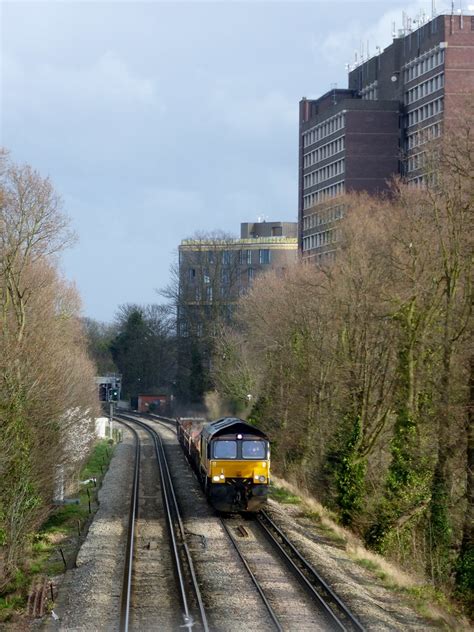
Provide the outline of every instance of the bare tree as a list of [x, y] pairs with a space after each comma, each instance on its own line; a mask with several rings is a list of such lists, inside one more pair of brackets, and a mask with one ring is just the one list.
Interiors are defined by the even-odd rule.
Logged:
[[[27, 166], [17, 167], [4, 158], [0, 179], [0, 297], [2, 324], [2, 336], [0, 342], [0, 502], [0, 538], [2, 545], [0, 560], [0, 575], [5, 582], [21, 562], [29, 533], [37, 527], [47, 514], [53, 495], [56, 466], [76, 463], [69, 474], [76, 470], [92, 437], [97, 400], [93, 378], [93, 368], [87, 357], [78, 316], [79, 303], [76, 290], [62, 280], [55, 269], [55, 255], [72, 240], [67, 218], [61, 213], [60, 202], [50, 182]], [[67, 453], [66, 446], [81, 448]]]

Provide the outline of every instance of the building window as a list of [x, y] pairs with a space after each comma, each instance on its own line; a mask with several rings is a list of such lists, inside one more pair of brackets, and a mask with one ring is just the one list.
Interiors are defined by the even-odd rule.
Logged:
[[345, 170], [345, 159], [341, 159], [314, 171], [304, 176], [303, 188], [306, 189], [321, 183], [336, 176], [341, 175]]
[[270, 262], [270, 250], [268, 249], [260, 249], [259, 252], [259, 263], [262, 264], [269, 264]]
[[215, 263], [215, 254], [213, 251], [209, 251], [208, 254], [208, 261], [211, 265]]
[[254, 277], [254, 269], [250, 268], [249, 268], [247, 272], [248, 280], [249, 284], [250, 283], [253, 281]]
[[320, 124], [309, 130], [303, 134], [303, 146], [306, 147], [341, 129], [345, 127], [345, 111], [332, 117], [323, 123]]
[[231, 255], [230, 251], [226, 251], [228, 250], [222, 252], [222, 261], [224, 265], [229, 265], [231, 261]]
[[196, 270], [192, 268], [190, 268], [188, 272], [189, 276], [189, 281], [193, 282], [195, 280], [196, 274]]
[[344, 194], [345, 190], [344, 185], [344, 181], [342, 181], [329, 186], [322, 189], [318, 191], [304, 195], [303, 200], [303, 208], [305, 209], [310, 208], [319, 203], [330, 198], [338, 196]]
[[208, 302], [212, 302], [213, 298], [213, 290], [212, 286], [210, 286], [206, 288], [206, 299]]
[[405, 81], [411, 81], [432, 69], [444, 63], [445, 56], [445, 52], [443, 48], [437, 47], [417, 58], [410, 61], [405, 67], [404, 74], [405, 72]]
[[308, 168], [321, 161], [345, 150], [345, 137], [342, 136], [304, 155], [304, 160], [303, 164], [304, 168]]
[[249, 265], [252, 263], [252, 252], [249, 248], [246, 252], [246, 264]]

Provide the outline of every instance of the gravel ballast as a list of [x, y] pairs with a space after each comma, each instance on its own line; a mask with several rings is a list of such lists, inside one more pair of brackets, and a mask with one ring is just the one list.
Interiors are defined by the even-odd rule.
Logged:
[[124, 429], [124, 441], [117, 446], [99, 493], [100, 506], [90, 527], [87, 537], [78, 554], [75, 568], [66, 572], [60, 583], [54, 611], [60, 620], [48, 619], [47, 630], [76, 631], [90, 632], [96, 630], [112, 631], [118, 630], [126, 535], [134, 457], [134, 442], [129, 432]]
[[[124, 430], [124, 443], [118, 445], [99, 494], [100, 506], [77, 558], [77, 568], [66, 572], [61, 582], [55, 608], [59, 620], [47, 619], [46, 631], [118, 631], [125, 546], [134, 456], [134, 442], [130, 433]], [[207, 502], [173, 432], [162, 425], [146, 420], [149, 425], [159, 431], [163, 440], [182, 515], [190, 549], [212, 632], [232, 632], [252, 630], [273, 630], [273, 625], [258, 593], [235, 550], [217, 514]], [[434, 624], [419, 617], [404, 598], [385, 587], [371, 572], [355, 563], [343, 546], [331, 540], [297, 507], [270, 501], [268, 512], [293, 543], [345, 602], [366, 629], [385, 632], [403, 630], [422, 632], [434, 629]], [[169, 539], [162, 511], [160, 485], [150, 439], [143, 430], [139, 432], [144, 442], [142, 449], [141, 510], [142, 517], [137, 524], [137, 593], [132, 600], [131, 626], [135, 630], [178, 630], [180, 625], [174, 607], [177, 600], [169, 558]], [[236, 539], [238, 524], [243, 522], [248, 533], [240, 544], [252, 569], [257, 575], [285, 630], [327, 630], [313, 613], [310, 601], [301, 598], [279, 561], [272, 557], [272, 548], [247, 518], [236, 516], [229, 522]]]

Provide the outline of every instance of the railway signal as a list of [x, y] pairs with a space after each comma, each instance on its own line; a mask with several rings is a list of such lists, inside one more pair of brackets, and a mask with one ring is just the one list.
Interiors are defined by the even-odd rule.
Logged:
[[101, 383], [100, 385], [99, 383], [99, 401], [105, 402], [108, 401], [108, 390], [109, 384], [105, 383]]

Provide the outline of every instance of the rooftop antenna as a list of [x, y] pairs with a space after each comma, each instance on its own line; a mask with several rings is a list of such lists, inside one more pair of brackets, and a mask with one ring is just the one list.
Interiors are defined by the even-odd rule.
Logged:
[[407, 13], [403, 11], [402, 13], [402, 17], [403, 27], [404, 34], [406, 34], [409, 28], [409, 20], [408, 15]]
[[381, 47], [379, 46], [374, 47], [376, 48], [376, 54], [379, 55], [381, 54]]
[[367, 59], [370, 59], [370, 53], [369, 44], [369, 40], [367, 40]]
[[396, 23], [394, 20], [392, 23], [392, 39], [395, 39], [396, 35]]
[[432, 17], [433, 19], [436, 15], [436, 4], [435, 0], [432, 0]]

